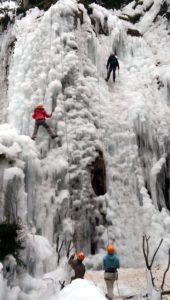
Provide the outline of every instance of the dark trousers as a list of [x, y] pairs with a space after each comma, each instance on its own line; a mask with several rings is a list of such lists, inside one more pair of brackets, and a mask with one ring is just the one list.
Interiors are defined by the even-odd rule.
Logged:
[[113, 80], [115, 83], [116, 75], [116, 68], [113, 66], [109, 66], [107, 73], [107, 76], [106, 81], [108, 81], [110, 77], [112, 70], [113, 72]]
[[36, 120], [35, 122], [34, 131], [32, 137], [32, 139], [35, 139], [36, 138], [39, 127], [39, 126], [43, 126], [47, 131], [52, 138], [54, 135], [51, 129], [47, 123], [46, 123], [45, 119], [40, 119], [42, 120]]

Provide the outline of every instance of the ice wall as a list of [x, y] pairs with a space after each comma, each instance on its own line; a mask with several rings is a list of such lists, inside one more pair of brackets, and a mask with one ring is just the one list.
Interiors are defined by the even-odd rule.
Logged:
[[10, 62], [10, 60], [14, 45], [15, 41], [15, 39], [12, 33], [12, 27], [11, 27], [5, 32], [1, 33], [0, 38], [0, 46], [1, 44], [0, 51], [0, 75], [1, 73], [0, 82], [0, 101], [1, 107], [0, 118], [0, 122], [2, 123], [6, 121], [6, 111], [8, 104], [7, 96], [8, 82], [8, 74]]
[[13, 32], [13, 24], [15, 17], [15, 12], [17, 7], [17, 3], [13, 1], [9, 2], [8, 1], [4, 1], [0, 3], [0, 75], [1, 73], [0, 80], [0, 105], [1, 109], [0, 114], [0, 123], [4, 123], [6, 120], [6, 111], [8, 104], [7, 98], [8, 80], [9, 69], [10, 61], [14, 46], [15, 42], [15, 38], [12, 32]]
[[[129, 15], [129, 18], [137, 13], [139, 8], [149, 10], [149, 3], [144, 2], [142, 8], [133, 2], [126, 7], [123, 12], [116, 12], [111, 15], [103, 8], [99, 10], [97, 5], [92, 5], [93, 11], [91, 18], [99, 25], [96, 27], [102, 29], [106, 34], [98, 36], [98, 48], [97, 52], [98, 60], [98, 70], [104, 77], [103, 61], [105, 61], [111, 51], [116, 52], [120, 60], [120, 74], [114, 87], [109, 84], [110, 98], [112, 103], [107, 104], [107, 109], [112, 113], [112, 117], [106, 125], [103, 120], [102, 124], [105, 129], [104, 135], [104, 148], [106, 149], [107, 171], [109, 173], [108, 180], [108, 190], [109, 198], [114, 200], [109, 201], [110, 210], [107, 214], [108, 223], [112, 222], [115, 225], [108, 227], [111, 236], [119, 239], [118, 247], [124, 254], [127, 249], [139, 258], [140, 254], [142, 231], [150, 232], [160, 237], [163, 233], [161, 228], [162, 226], [168, 234], [169, 229], [163, 222], [164, 209], [160, 214], [154, 209], [168, 208], [168, 192], [167, 183], [169, 171], [167, 159], [169, 151], [168, 139], [169, 123], [169, 101], [167, 99], [169, 76], [167, 72], [167, 65], [170, 59], [167, 49], [167, 44], [169, 40], [167, 37], [168, 31], [167, 27], [168, 23], [166, 19], [158, 16], [159, 11], [161, 3], [157, 3], [157, 9], [149, 11], [151, 15], [149, 20], [153, 20], [158, 15], [157, 25], [150, 26], [150, 21], [147, 24], [147, 30], [143, 37], [135, 33], [135, 35], [128, 34], [137, 28], [143, 34], [143, 19], [146, 15], [141, 13], [141, 21], [134, 25], [126, 21], [119, 21], [125, 18], [125, 13]], [[158, 39], [160, 33], [163, 38], [163, 45], [159, 45]], [[155, 217], [160, 224], [156, 231]], [[108, 39], [107, 33], [109, 31], [112, 38]], [[107, 115], [102, 106], [102, 114]], [[168, 210], [166, 219], [168, 220], [169, 213]], [[134, 243], [136, 246], [136, 251], [134, 251]], [[126, 242], [131, 239], [132, 243]], [[107, 27], [105, 21], [102, 20], [107, 20]]]
[[[24, 167], [24, 176], [18, 175], [21, 185], [24, 189], [26, 197], [22, 197], [22, 205], [27, 207], [27, 214], [25, 219], [24, 212], [20, 212], [20, 217], [27, 222], [33, 222], [37, 228], [37, 232], [47, 237], [51, 243], [56, 242], [56, 237], [62, 233], [68, 240], [73, 238], [76, 249], [84, 248], [87, 253], [91, 252], [92, 246], [96, 252], [95, 230], [95, 217], [92, 209], [96, 207], [93, 190], [91, 186], [91, 166], [101, 149], [101, 144], [97, 133], [99, 110], [95, 109], [96, 97], [93, 87], [98, 89], [97, 78], [93, 78], [92, 86], [89, 78], [91, 73], [95, 75], [96, 71], [89, 60], [85, 55], [83, 45], [79, 38], [81, 36], [80, 17], [82, 10], [78, 10], [75, 2], [70, 2], [67, 11], [61, 2], [44, 15], [37, 9], [29, 12], [27, 18], [17, 21], [14, 29], [17, 41], [10, 70], [8, 95], [9, 101], [9, 116], [8, 120], [11, 126], [15, 127], [18, 132], [31, 135], [33, 124], [31, 120], [31, 113], [36, 104], [44, 99], [44, 105], [48, 111], [53, 110], [53, 117], [51, 126], [58, 131], [61, 147], [58, 147], [57, 141], [50, 141], [47, 135], [40, 130], [37, 146], [39, 152], [40, 164], [35, 169], [35, 163], [31, 152], [29, 157], [23, 153]], [[11, 192], [11, 187], [8, 180], [6, 200]], [[14, 190], [19, 183], [13, 178]], [[89, 34], [85, 28], [84, 33], [85, 37]], [[32, 34], [36, 23], [36, 33]], [[14, 194], [14, 198], [21, 199]], [[30, 139], [30, 145], [34, 143]]]

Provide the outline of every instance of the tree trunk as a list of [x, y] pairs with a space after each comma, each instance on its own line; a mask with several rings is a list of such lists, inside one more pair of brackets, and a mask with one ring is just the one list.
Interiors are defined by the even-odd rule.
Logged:
[[162, 292], [161, 289], [157, 290], [155, 288], [153, 285], [150, 271], [148, 270], [146, 270], [147, 283], [147, 287], [148, 299], [151, 300], [160, 300], [162, 299], [161, 292]]

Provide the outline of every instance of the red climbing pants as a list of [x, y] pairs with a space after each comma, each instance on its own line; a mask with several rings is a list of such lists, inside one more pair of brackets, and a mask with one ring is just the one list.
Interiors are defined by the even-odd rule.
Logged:
[[35, 122], [34, 131], [32, 137], [32, 139], [35, 139], [36, 138], [39, 127], [39, 126], [43, 126], [47, 131], [52, 138], [55, 136], [52, 131], [48, 124], [46, 123], [45, 119], [39, 119], [41, 120], [36, 120]]

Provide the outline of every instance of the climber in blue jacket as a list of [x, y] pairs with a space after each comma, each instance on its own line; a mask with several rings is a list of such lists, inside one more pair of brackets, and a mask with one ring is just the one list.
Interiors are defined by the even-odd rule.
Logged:
[[114, 246], [112, 245], [108, 245], [107, 250], [107, 255], [104, 256], [103, 261], [104, 273], [104, 277], [107, 289], [107, 298], [110, 300], [114, 299], [113, 298], [113, 291], [114, 283], [118, 278], [118, 274], [117, 269], [120, 268], [120, 265], [118, 256], [116, 255], [116, 251]]

